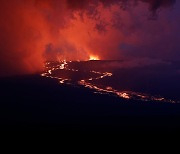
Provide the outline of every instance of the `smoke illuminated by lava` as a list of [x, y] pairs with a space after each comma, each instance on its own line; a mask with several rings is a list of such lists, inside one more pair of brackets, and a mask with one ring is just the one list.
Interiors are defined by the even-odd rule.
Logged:
[[[121, 59], [127, 57], [144, 57], [180, 59], [178, 52], [180, 50], [179, 43], [179, 30], [180, 22], [176, 19], [179, 12], [179, 3], [174, 0], [110, 0], [112, 1], [104, 0], [14, 0], [0, 0], [0, 62], [1, 76], [31, 73], [42, 71], [44, 62], [48, 60], [83, 60], [114, 59]], [[91, 55], [95, 55], [95, 57], [91, 57]]]

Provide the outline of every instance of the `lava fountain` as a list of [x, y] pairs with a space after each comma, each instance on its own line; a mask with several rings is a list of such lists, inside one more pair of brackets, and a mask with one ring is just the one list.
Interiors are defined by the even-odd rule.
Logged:
[[100, 58], [99, 57], [94, 55], [90, 55], [89, 60], [100, 60]]

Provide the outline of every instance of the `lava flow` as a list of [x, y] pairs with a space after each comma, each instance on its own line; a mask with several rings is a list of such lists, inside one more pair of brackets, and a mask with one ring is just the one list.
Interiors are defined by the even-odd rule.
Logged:
[[[68, 63], [65, 59], [64, 61], [56, 62], [47, 62], [45, 65], [45, 72], [41, 74], [41, 76], [50, 78], [58, 80], [60, 84], [66, 84], [77, 85], [85, 87], [91, 89], [93, 89], [95, 93], [104, 94], [106, 94], [122, 98], [127, 99], [137, 100], [146, 101], [162, 102], [175, 103], [179, 103], [179, 101], [176, 101], [164, 98], [165, 97], [160, 97], [152, 96], [148, 94], [130, 91], [119, 91], [110, 86], [104, 86], [102, 85], [100, 86], [92, 83], [92, 81], [101, 80], [105, 78], [109, 78], [113, 76], [114, 75], [110, 72], [102, 72], [91, 70], [87, 72], [87, 70], [82, 73], [87, 74], [91, 74], [92, 76], [93, 77], [88, 77], [74, 81], [71, 77], [63, 76], [63, 74], [74, 73], [75, 73], [79, 74], [83, 72], [78, 69], [75, 69], [71, 67], [69, 67], [69, 64], [73, 63], [72, 61], [68, 61]], [[94, 58], [92, 58], [88, 61], [95, 60], [97, 60]], [[76, 63], [81, 63], [81, 61], [77, 61]]]

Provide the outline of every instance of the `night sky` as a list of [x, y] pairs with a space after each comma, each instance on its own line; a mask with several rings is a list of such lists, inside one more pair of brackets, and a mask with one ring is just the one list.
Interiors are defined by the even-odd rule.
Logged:
[[50, 60], [88, 60], [92, 55], [98, 57], [102, 60], [113, 60], [130, 59], [134, 60], [139, 59], [148, 59], [148, 61], [169, 60], [176, 61], [180, 60], [180, 33], [179, 29], [180, 25], [180, 2], [175, 0], [0, 0], [0, 76], [7, 76], [34, 73], [43, 70], [44, 62]]

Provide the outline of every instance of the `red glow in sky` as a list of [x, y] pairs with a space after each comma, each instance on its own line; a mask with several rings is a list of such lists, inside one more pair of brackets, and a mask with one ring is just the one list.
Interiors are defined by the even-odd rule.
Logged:
[[139, 57], [157, 58], [160, 59], [167, 58], [176, 59], [180, 58], [178, 52], [180, 50], [178, 30], [180, 23], [177, 19], [179, 12], [179, 2], [175, 2], [175, 0], [133, 0], [129, 1], [115, 0], [110, 1], [106, 0], [32, 0], [18, 0], [14, 1], [10, 0], [0, 0], [0, 62], [1, 76], [21, 74], [32, 73], [40, 71], [43, 69], [44, 61], [51, 60], [88, 60], [92, 54], [101, 59], [117, 59]]

